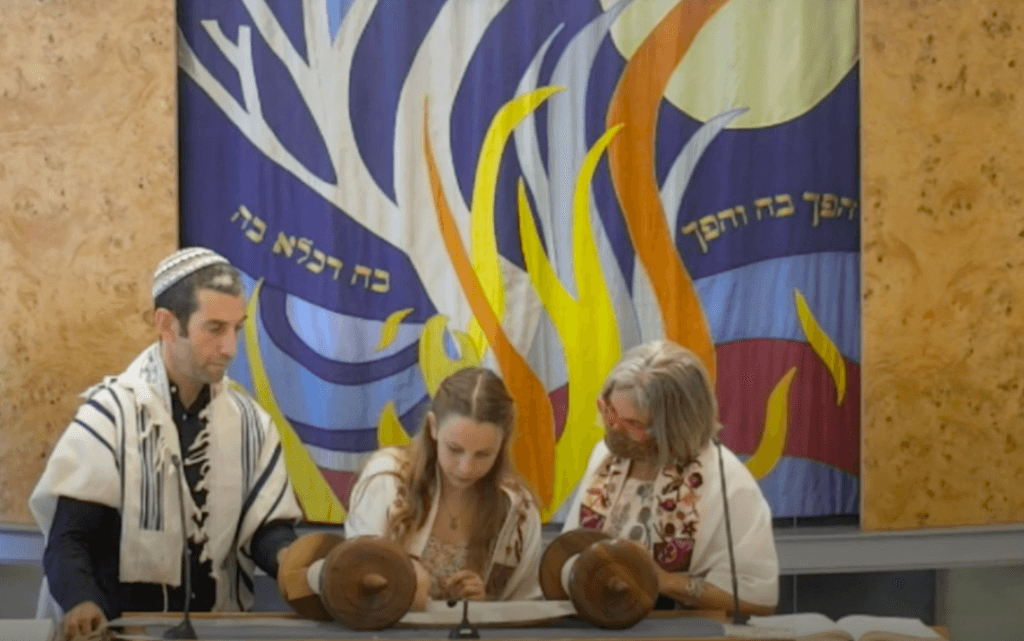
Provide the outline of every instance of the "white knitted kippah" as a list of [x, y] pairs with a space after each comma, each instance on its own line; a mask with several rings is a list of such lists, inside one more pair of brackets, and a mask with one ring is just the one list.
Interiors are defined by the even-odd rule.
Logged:
[[231, 264], [225, 257], [209, 249], [201, 247], [192, 247], [182, 249], [162, 260], [154, 273], [152, 293], [154, 299], [180, 280], [205, 267], [216, 264]]

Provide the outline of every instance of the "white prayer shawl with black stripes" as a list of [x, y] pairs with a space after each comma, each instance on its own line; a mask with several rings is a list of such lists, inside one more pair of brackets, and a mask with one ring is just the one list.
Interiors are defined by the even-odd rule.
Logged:
[[[199, 416], [206, 422], [186, 457], [182, 457], [177, 429], [171, 416], [168, 378], [158, 342], [142, 353], [124, 373], [86, 391], [76, 417], [59, 440], [30, 499], [30, 507], [45, 537], [49, 534], [59, 495], [118, 508], [122, 522], [119, 581], [181, 585], [183, 543], [179, 501], [183, 498], [190, 539], [203, 545], [200, 563], [210, 559], [216, 586], [215, 611], [244, 611], [252, 608], [254, 563], [250, 551], [251, 538], [260, 525], [277, 519], [296, 520], [302, 517], [287, 476], [278, 433], [269, 416], [249, 396], [233, 388], [227, 378], [211, 386], [211, 401]], [[204, 521], [176, 464], [181, 459], [202, 465], [203, 479], [198, 489], [207, 489]], [[46, 611], [56, 612], [45, 581], [40, 600], [40, 616]]]

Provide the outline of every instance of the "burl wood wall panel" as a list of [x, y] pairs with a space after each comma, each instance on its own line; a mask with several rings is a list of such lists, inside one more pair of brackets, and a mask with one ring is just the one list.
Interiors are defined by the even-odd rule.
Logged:
[[26, 502], [52, 446], [72, 418], [81, 392], [108, 374], [119, 373], [156, 334], [150, 325], [150, 275], [157, 262], [177, 246], [176, 31], [174, 0], [90, 0], [54, 1], [0, 0], [0, 522], [32, 523]]
[[1024, 155], [1024, 4], [1014, 0], [866, 0], [862, 2], [862, 103], [864, 407], [862, 429], [862, 522], [864, 529], [892, 529], [1024, 521]]

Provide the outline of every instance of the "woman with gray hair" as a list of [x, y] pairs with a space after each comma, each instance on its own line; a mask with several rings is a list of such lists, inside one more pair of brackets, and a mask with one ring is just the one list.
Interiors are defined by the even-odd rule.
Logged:
[[604, 439], [595, 446], [563, 527], [563, 532], [578, 528], [601, 530], [614, 538], [633, 540], [651, 552], [658, 570], [659, 607], [685, 606], [706, 609], [733, 610], [732, 580], [721, 475], [725, 476], [736, 568], [740, 612], [748, 614], [770, 614], [777, 604], [779, 567], [774, 542], [770, 509], [753, 476], [739, 459], [722, 445], [720, 458], [715, 443], [719, 429], [717, 402], [708, 372], [695, 353], [669, 341], [654, 341], [629, 350], [608, 376], [596, 404], [606, 432]]

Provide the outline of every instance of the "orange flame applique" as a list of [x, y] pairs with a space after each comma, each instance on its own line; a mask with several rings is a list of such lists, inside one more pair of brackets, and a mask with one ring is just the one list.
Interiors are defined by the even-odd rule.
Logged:
[[662, 314], [665, 337], [694, 350], [704, 361], [712, 377], [716, 375], [715, 351], [709, 327], [691, 279], [676, 249], [664, 217], [654, 166], [656, 121], [660, 103], [671, 76], [702, 27], [728, 0], [700, 0], [696, 2], [680, 1], [655, 28], [628, 62], [612, 97], [606, 120], [608, 128], [623, 123], [629, 133], [614, 140], [608, 150], [608, 160], [611, 177], [635, 250], [649, 277]]
[[502, 328], [500, 320], [488, 300], [482, 285], [463, 244], [446, 198], [430, 142], [426, 101], [424, 111], [424, 151], [439, 227], [457, 276], [480, 328], [487, 339], [502, 370], [503, 377], [517, 405], [519, 416], [530, 418], [517, 424], [517, 434], [512, 447], [513, 458], [517, 461], [529, 461], [529, 465], [519, 464], [520, 470], [545, 504], [551, 500], [554, 471], [554, 413], [546, 390], [529, 365], [514, 347]]

